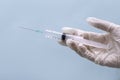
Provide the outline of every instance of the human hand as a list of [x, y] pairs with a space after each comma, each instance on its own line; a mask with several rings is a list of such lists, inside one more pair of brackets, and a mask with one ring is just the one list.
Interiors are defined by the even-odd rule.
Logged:
[[69, 39], [68, 39], [65, 41], [60, 41], [59, 43], [63, 45], [65, 45], [69, 47], [75, 51], [81, 56], [90, 60], [97, 64], [99, 64], [105, 66], [120, 68], [120, 25], [115, 24], [107, 21], [98, 19], [91, 17], [87, 19], [87, 22], [93, 26], [99, 29], [106, 31], [107, 32], [103, 34], [102, 32], [101, 34], [99, 33], [89, 32], [78, 29], [68, 28], [70, 27], [65, 27], [61, 30], [63, 30], [63, 33], [79, 36], [81, 36], [86, 39], [102, 43], [107, 45], [108, 49], [102, 49], [86, 45], [83, 44], [73, 40]]

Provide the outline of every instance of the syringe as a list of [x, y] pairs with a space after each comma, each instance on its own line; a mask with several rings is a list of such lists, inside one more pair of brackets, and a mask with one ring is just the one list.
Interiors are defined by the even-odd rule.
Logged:
[[107, 49], [107, 45], [97, 42], [90, 40], [84, 39], [83, 37], [72, 35], [67, 34], [58, 32], [57, 31], [49, 30], [44, 30], [44, 31], [32, 29], [23, 27], [21, 27], [21, 28], [29, 30], [36, 32], [42, 33], [45, 34], [46, 37], [52, 39], [61, 40], [65, 41], [63, 40], [71, 39], [79, 42], [86, 45], [94, 47], [99, 48]]

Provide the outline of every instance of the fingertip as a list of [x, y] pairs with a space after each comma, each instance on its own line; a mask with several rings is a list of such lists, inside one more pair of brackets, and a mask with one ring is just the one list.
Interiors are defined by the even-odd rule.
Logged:
[[89, 17], [86, 19], [88, 22], [91, 21], [96, 20], [96, 18], [94, 17]]
[[73, 28], [67, 27], [63, 27], [62, 29], [63, 33], [74, 35], [76, 35], [78, 31], [76, 31], [78, 30]]
[[64, 33], [70, 34], [72, 29], [73, 28], [67, 27], [63, 27], [62, 30], [63, 34]]
[[63, 31], [66, 30], [73, 29], [69, 27], [63, 27], [62, 29]]
[[71, 39], [69, 39], [66, 41], [66, 45], [72, 49], [76, 51], [77, 51], [77, 42]]
[[74, 43], [75, 44], [73, 40], [72, 39], [68, 39], [67, 41], [66, 39], [66, 45], [71, 47]]
[[79, 44], [79, 49], [81, 53], [85, 53], [87, 49], [83, 44]]
[[[101, 25], [101, 22], [99, 21], [100, 20], [94, 17], [88, 17], [86, 20], [88, 22], [88, 24], [90, 24], [92, 26], [97, 28], [99, 28], [99, 25]], [[101, 27], [101, 26], [100, 26]]]
[[98, 22], [99, 19], [98, 19], [94, 17], [88, 17], [86, 20], [88, 23], [94, 26], [94, 24]]

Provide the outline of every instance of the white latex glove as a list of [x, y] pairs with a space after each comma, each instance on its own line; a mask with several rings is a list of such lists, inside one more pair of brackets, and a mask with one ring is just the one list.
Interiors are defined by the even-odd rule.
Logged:
[[91, 40], [105, 44], [107, 44], [108, 48], [109, 49], [104, 49], [96, 48], [91, 46], [85, 45], [76, 41], [69, 39], [65, 41], [60, 41], [60, 44], [65, 45], [69, 47], [75, 51], [81, 56], [90, 60], [96, 63], [97, 64], [99, 64], [105, 66], [120, 68], [120, 25], [117, 25], [113, 23], [106, 21], [98, 19], [91, 17], [90, 16], [87, 20], [88, 23], [97, 28], [103, 30], [107, 32], [103, 34], [98, 33], [90, 32], [83, 31], [79, 29], [75, 29], [66, 27], [63, 28], [63, 33], [69, 34], [73, 35], [82, 36], [86, 39]]

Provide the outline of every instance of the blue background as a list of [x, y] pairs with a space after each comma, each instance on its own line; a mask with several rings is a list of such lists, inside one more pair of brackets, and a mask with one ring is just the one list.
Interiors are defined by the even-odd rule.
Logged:
[[79, 28], [88, 31], [101, 32], [101, 31], [94, 28], [87, 24], [86, 19], [86, 18], [91, 16], [107, 20], [120, 24], [120, 10], [119, 12], [120, 5], [120, 1], [118, 0], [0, 0], [0, 80], [120, 80], [120, 70], [118, 69], [100, 66], [93, 63], [77, 55], [75, 52], [68, 48], [60, 45], [55, 41], [44, 38], [41, 34], [36, 33], [25, 30], [19, 28], [20, 26], [24, 26], [30, 28], [41, 29], [41, 26], [45, 28], [53, 29], [54, 30], [61, 31], [61, 28], [66, 26], [69, 27]]

